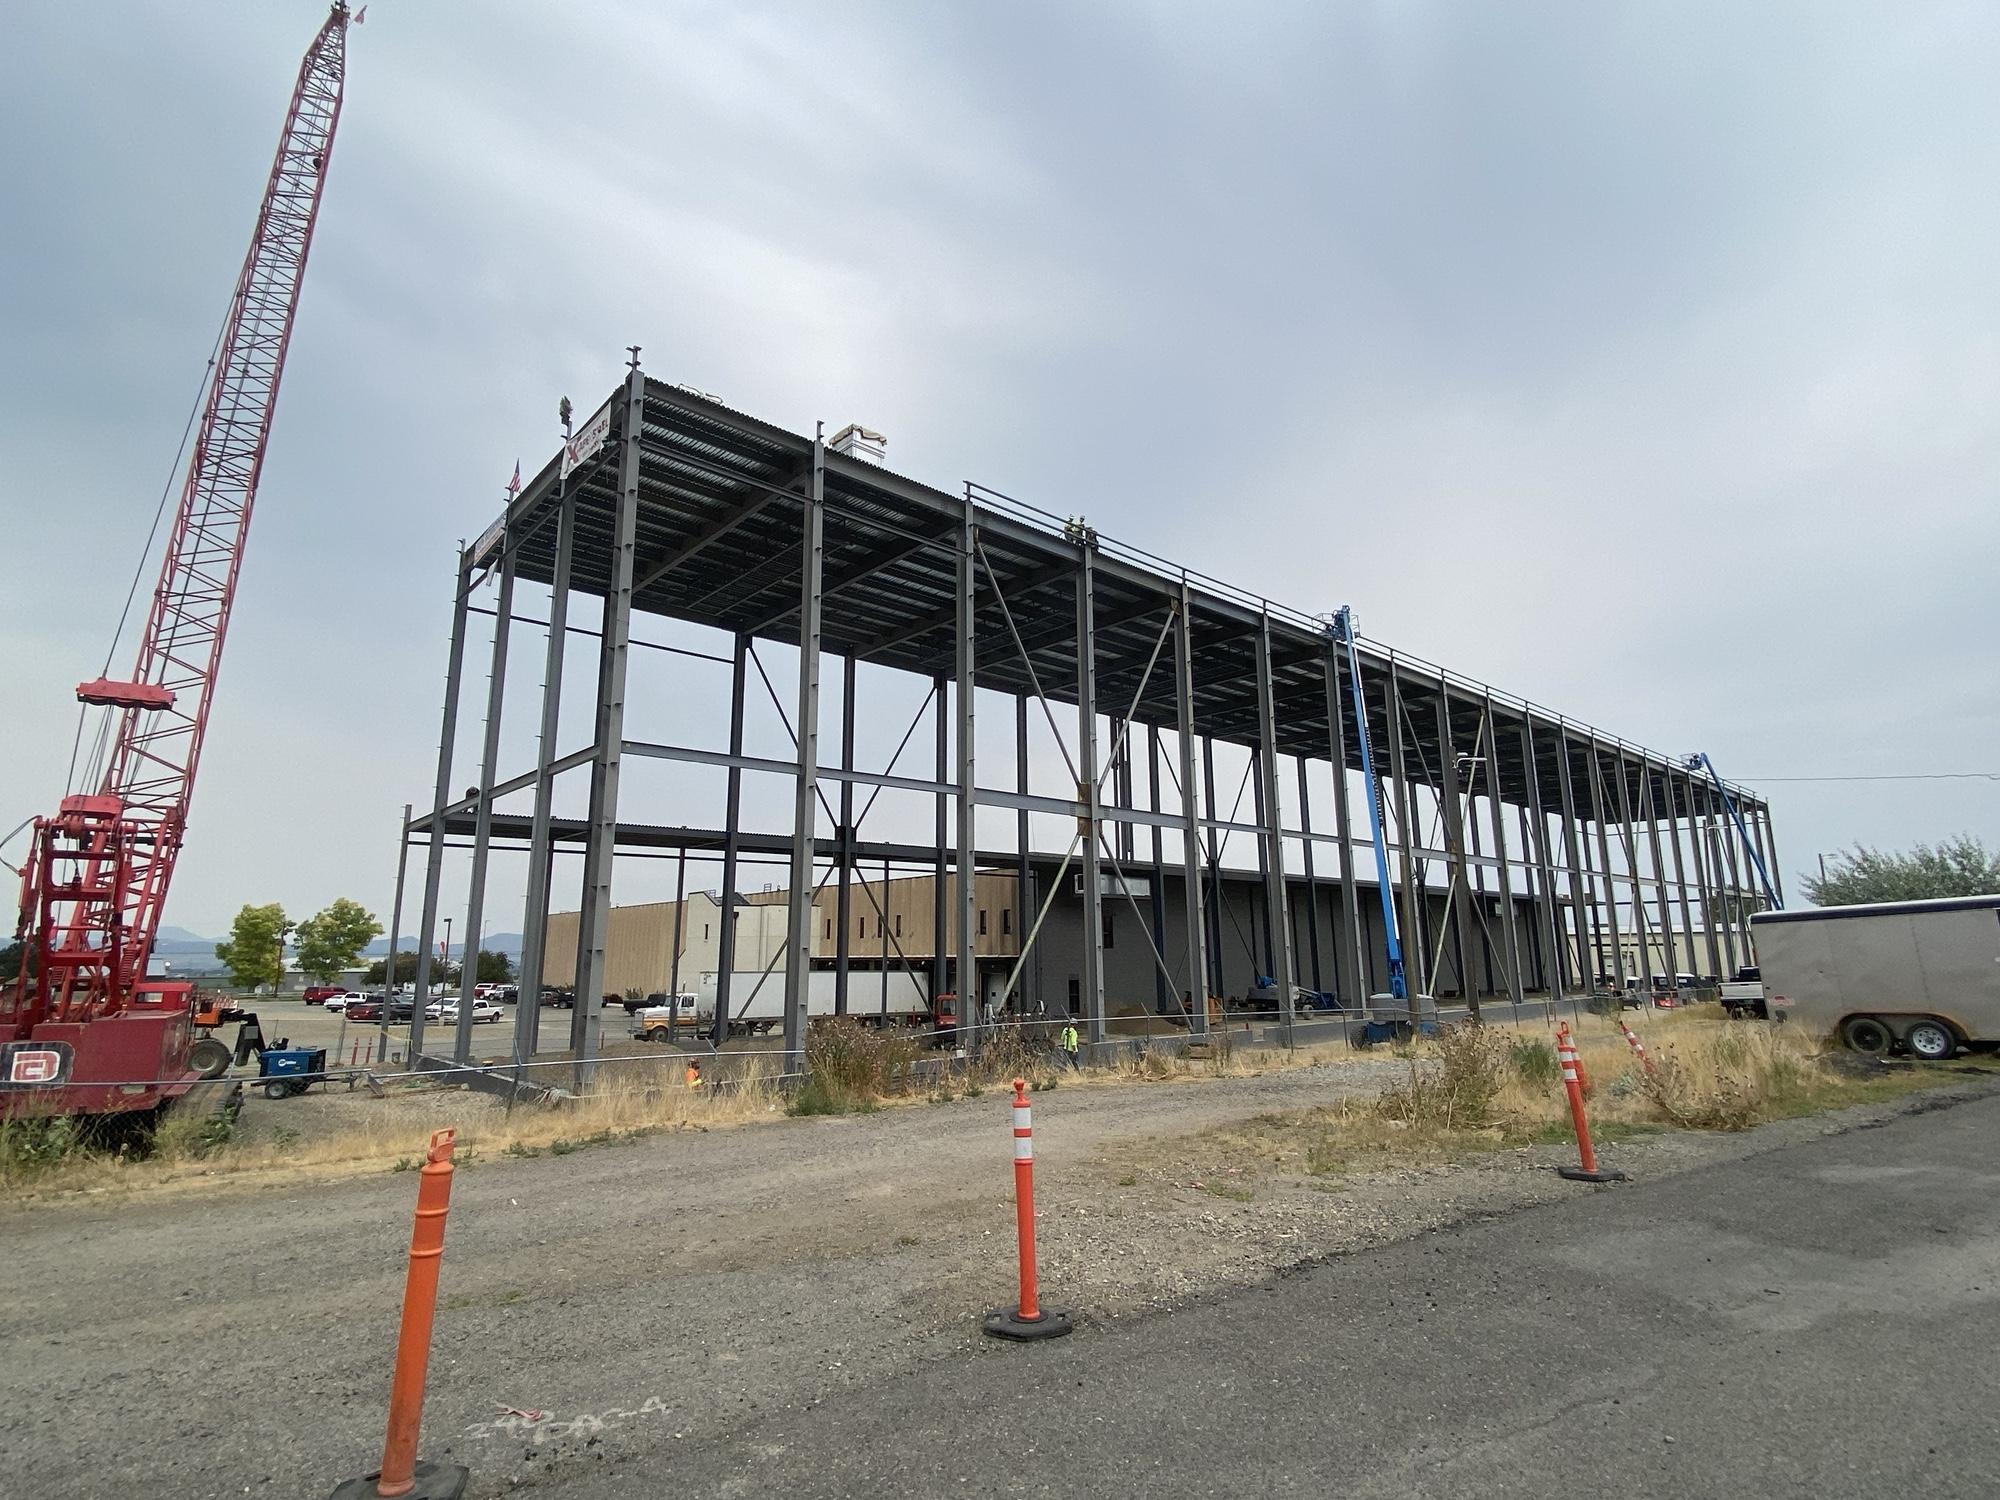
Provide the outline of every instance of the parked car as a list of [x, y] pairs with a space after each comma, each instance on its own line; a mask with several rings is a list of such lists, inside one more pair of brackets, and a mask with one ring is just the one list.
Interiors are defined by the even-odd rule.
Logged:
[[406, 1024], [413, 1018], [414, 1002], [405, 998], [391, 998], [386, 1000], [380, 995], [367, 997], [349, 1004], [345, 1013], [349, 1019], [363, 1021], [383, 1021], [386, 1006], [386, 1021], [391, 1024]]
[[573, 1009], [575, 1001], [573, 990], [544, 985], [540, 994], [540, 1004], [545, 1007]]
[[335, 985], [308, 986], [303, 992], [303, 1001], [308, 1005], [319, 1005], [334, 997], [344, 993], [342, 987]]
[[352, 1004], [368, 1001], [371, 997], [364, 992], [350, 990], [337, 992], [324, 998], [323, 1003], [325, 1009], [331, 1013], [347, 1012]]
[[1767, 1018], [1768, 1012], [1759, 965], [1739, 967], [1732, 979], [1721, 986], [1719, 998], [1726, 1013], [1733, 1018]]
[[510, 983], [493, 986], [487, 997], [497, 1003], [505, 1004], [518, 1002], [519, 990], [517, 985]]
[[[497, 1002], [482, 998], [475, 998], [472, 1004], [472, 1019], [475, 1024], [479, 1024], [499, 1021], [505, 1012]], [[449, 1024], [456, 1024], [460, 1015], [460, 1006], [457, 999], [435, 1003], [425, 1009], [427, 1018]]]

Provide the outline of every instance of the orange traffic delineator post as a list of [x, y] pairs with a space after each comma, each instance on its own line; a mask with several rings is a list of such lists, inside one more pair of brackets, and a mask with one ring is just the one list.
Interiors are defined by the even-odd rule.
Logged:
[[1568, 1179], [1593, 1182], [1627, 1181], [1627, 1175], [1621, 1171], [1600, 1168], [1591, 1141], [1585, 1108], [1579, 1061], [1576, 1045], [1565, 1022], [1558, 1030], [1557, 1050], [1563, 1083], [1567, 1095], [1581, 1162], [1578, 1167], [1558, 1166], [1558, 1174]]
[[1015, 1078], [1012, 1107], [1019, 1272], [1019, 1291], [1017, 1304], [988, 1313], [982, 1326], [988, 1335], [1022, 1341], [1060, 1337], [1072, 1332], [1073, 1324], [1069, 1314], [1041, 1307], [1038, 1290], [1033, 1179], [1032, 1128], [1031, 1108], [1024, 1079]]
[[452, 1176], [455, 1129], [434, 1132], [421, 1171], [382, 1465], [379, 1471], [344, 1482], [333, 1493], [332, 1500], [364, 1500], [368, 1497], [405, 1497], [409, 1500], [460, 1500], [469, 1481], [469, 1471], [462, 1466], [429, 1463], [416, 1457]]
[[1649, 1075], [1657, 1073], [1656, 1067], [1642, 1041], [1621, 1019], [1620, 1026], [1629, 1047], [1637, 1057]]

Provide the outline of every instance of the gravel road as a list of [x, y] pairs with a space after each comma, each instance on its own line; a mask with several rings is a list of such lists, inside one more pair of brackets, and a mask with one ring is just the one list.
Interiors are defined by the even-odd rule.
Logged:
[[[1005, 1093], [990, 1090], [976, 1100], [658, 1136], [554, 1158], [478, 1160], [456, 1179], [426, 1415], [425, 1453], [471, 1464], [476, 1496], [575, 1483], [683, 1445], [711, 1445], [935, 1362], [993, 1357], [977, 1332], [980, 1313], [1010, 1297], [1013, 1275], [1010, 1147]], [[213, 1193], [179, 1192], [0, 1209], [9, 1290], [0, 1313], [0, 1390], [16, 1414], [9, 1490], [58, 1496], [316, 1494], [371, 1465], [378, 1452], [415, 1176], [387, 1174], [279, 1187], [218, 1182]], [[1263, 1186], [1246, 1202], [1176, 1174], [1177, 1143], [1262, 1114], [1369, 1092], [1399, 1071], [1394, 1062], [1359, 1061], [1238, 1078], [1063, 1087], [1036, 1096], [1038, 1174], [1047, 1296], [1078, 1311], [1082, 1339], [1318, 1258], [1575, 1191], [1546, 1172], [1552, 1152], [1511, 1152], [1460, 1167]], [[1735, 1138], [1667, 1137], [1626, 1148], [1628, 1161], [1651, 1176], [1836, 1128], [1804, 1120]]]

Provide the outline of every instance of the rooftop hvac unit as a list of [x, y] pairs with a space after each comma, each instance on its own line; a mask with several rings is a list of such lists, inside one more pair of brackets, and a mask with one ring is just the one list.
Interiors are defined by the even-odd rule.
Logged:
[[883, 434], [851, 422], [831, 439], [828, 446], [836, 452], [878, 465], [884, 465], [887, 439]]

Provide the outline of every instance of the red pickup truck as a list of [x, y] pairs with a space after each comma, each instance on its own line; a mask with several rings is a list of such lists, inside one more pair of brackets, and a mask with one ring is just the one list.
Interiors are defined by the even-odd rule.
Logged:
[[338, 985], [308, 986], [303, 992], [304, 1002], [309, 1005], [322, 1005], [328, 998], [344, 993], [344, 986]]

